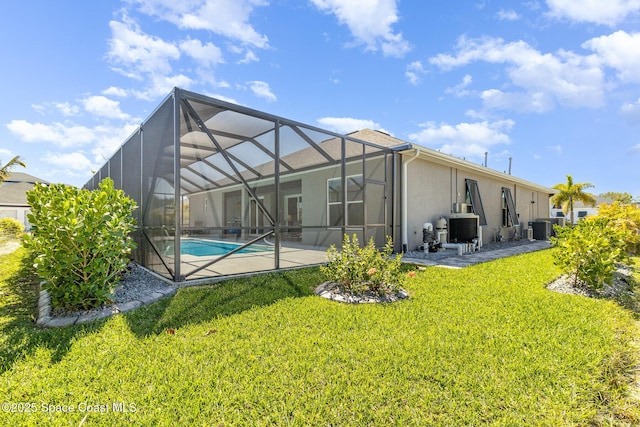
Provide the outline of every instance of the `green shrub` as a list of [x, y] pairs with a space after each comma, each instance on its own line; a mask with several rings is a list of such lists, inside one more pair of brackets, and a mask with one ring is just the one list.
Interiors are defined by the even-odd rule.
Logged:
[[100, 183], [99, 189], [90, 191], [61, 184], [46, 185], [38, 184], [26, 194], [32, 211], [29, 217], [32, 227], [32, 235], [25, 238], [25, 245], [33, 254], [35, 271], [45, 281], [43, 288], [50, 292], [53, 307], [68, 309], [89, 309], [108, 301], [119, 278], [128, 263], [128, 256], [135, 245], [129, 235], [135, 224], [132, 214], [136, 204], [120, 190], [116, 190], [112, 180], [106, 179]]
[[575, 227], [555, 227], [557, 236], [552, 238], [552, 243], [560, 249], [557, 254], [556, 263], [565, 273], [574, 277], [574, 285], [577, 285], [579, 280], [585, 283], [590, 289], [601, 289], [604, 283], [611, 284], [617, 263], [627, 262], [626, 244], [628, 237], [629, 231], [616, 226], [615, 222], [603, 217], [584, 218]]
[[629, 231], [626, 242], [627, 250], [630, 255], [635, 255], [640, 254], [640, 207], [635, 205], [622, 203], [617, 201], [610, 204], [603, 204], [599, 205], [598, 215], [608, 218], [615, 223], [615, 226]]
[[15, 219], [11, 218], [0, 218], [0, 238], [13, 238], [20, 237], [24, 231], [24, 227], [22, 223]]
[[398, 291], [403, 282], [404, 277], [400, 269], [401, 265], [401, 255], [392, 258], [393, 248], [392, 238], [388, 237], [385, 245], [380, 252], [376, 247], [372, 237], [366, 246], [360, 247], [358, 237], [354, 234], [352, 238], [345, 234], [341, 251], [338, 251], [335, 245], [331, 245], [327, 251], [328, 265], [321, 268], [328, 280], [336, 282], [342, 285], [346, 291], [353, 293], [362, 293], [371, 291], [381, 295], [389, 294]]

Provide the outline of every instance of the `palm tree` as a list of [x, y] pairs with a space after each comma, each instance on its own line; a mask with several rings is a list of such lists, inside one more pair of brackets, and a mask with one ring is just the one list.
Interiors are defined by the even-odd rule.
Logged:
[[8, 178], [10, 170], [16, 166], [19, 166], [26, 167], [26, 165], [23, 160], [18, 156], [16, 156], [12, 159], [5, 165], [0, 168], [0, 184], [1, 184]]
[[574, 201], [578, 201], [582, 202], [586, 205], [595, 206], [597, 202], [595, 196], [582, 190], [594, 187], [594, 185], [588, 182], [582, 183], [574, 183], [573, 180], [572, 175], [567, 175], [567, 183], [555, 184], [552, 188], [560, 191], [552, 197], [551, 202], [556, 206], [561, 206], [565, 216], [569, 211], [570, 213], [571, 226], [574, 224]]

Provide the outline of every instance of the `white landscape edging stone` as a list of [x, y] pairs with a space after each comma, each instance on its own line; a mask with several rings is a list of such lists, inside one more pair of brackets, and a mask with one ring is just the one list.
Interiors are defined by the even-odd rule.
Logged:
[[[152, 294], [143, 295], [138, 298], [122, 303], [116, 303], [103, 309], [80, 314], [76, 314], [65, 316], [52, 316], [51, 299], [49, 294], [46, 290], [40, 289], [38, 308], [38, 317], [36, 321], [36, 325], [43, 328], [63, 327], [81, 324], [111, 316], [115, 314], [123, 313], [157, 301], [160, 299], [174, 295], [176, 292], [176, 288], [168, 286], [164, 288], [155, 289]], [[42, 282], [39, 287], [42, 288]]]
[[373, 292], [368, 292], [360, 294], [352, 294], [344, 292], [339, 284], [335, 282], [328, 281], [317, 286], [314, 291], [315, 294], [321, 297], [334, 301], [353, 304], [370, 303], [388, 303], [408, 299], [409, 295], [405, 290], [401, 289], [396, 292], [396, 293], [388, 295], [379, 295]]

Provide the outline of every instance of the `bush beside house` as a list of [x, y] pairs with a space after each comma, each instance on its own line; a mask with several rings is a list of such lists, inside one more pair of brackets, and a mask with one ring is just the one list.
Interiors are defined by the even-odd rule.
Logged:
[[111, 178], [100, 182], [99, 190], [90, 191], [62, 184], [43, 185], [38, 183], [27, 195], [31, 210], [29, 220], [33, 226], [31, 235], [25, 237], [25, 245], [32, 253], [36, 272], [44, 281], [43, 286], [50, 294], [53, 307], [65, 309], [89, 309], [107, 302], [129, 261], [129, 255], [135, 244], [130, 236], [135, 224], [132, 213], [136, 206], [135, 202], [126, 196], [122, 190], [115, 189]]
[[24, 226], [17, 220], [12, 218], [0, 218], [0, 240], [5, 239], [13, 238], [17, 238], [21, 236], [24, 230]]
[[356, 294], [371, 292], [381, 295], [388, 295], [399, 291], [404, 279], [401, 269], [401, 253], [392, 258], [394, 244], [389, 236], [385, 245], [380, 252], [376, 247], [372, 237], [365, 247], [360, 247], [359, 240], [355, 234], [351, 237], [345, 233], [341, 252], [332, 244], [327, 252], [328, 264], [321, 269], [329, 281], [339, 283], [346, 292]]

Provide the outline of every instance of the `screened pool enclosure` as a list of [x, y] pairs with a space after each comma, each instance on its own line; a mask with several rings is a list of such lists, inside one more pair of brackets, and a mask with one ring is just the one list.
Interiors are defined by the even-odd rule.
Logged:
[[84, 187], [95, 189], [101, 180], [108, 177], [138, 203], [135, 261], [165, 277], [180, 281], [310, 265], [324, 262], [327, 248], [332, 244], [339, 245], [345, 233], [357, 234], [361, 242], [373, 237], [377, 245], [382, 246], [387, 235], [394, 237], [397, 197], [398, 150], [407, 148], [383, 146], [357, 138], [359, 134], [341, 135], [176, 88]]

